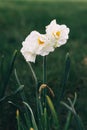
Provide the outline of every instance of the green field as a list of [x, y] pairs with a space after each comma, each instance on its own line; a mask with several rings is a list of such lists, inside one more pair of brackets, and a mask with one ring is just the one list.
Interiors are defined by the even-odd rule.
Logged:
[[[60, 87], [60, 82], [62, 78], [64, 68], [65, 60], [65, 56], [68, 51], [70, 53], [71, 61], [71, 66], [69, 79], [66, 87], [66, 97], [69, 95], [73, 95], [75, 91], [77, 92], [78, 96], [77, 108], [78, 112], [82, 118], [84, 124], [86, 129], [87, 129], [87, 2], [56, 2], [58, 1], [52, 2], [30, 2], [26, 1], [26, 2], [22, 1], [22, 2], [15, 0], [17, 1], [11, 2], [13, 1], [5, 2], [0, 2], [0, 59], [3, 54], [5, 58], [5, 66], [7, 65], [11, 58], [12, 53], [16, 48], [19, 52], [15, 63], [15, 68], [16, 68], [22, 84], [25, 84], [25, 91], [30, 91], [25, 93], [27, 93], [27, 95], [28, 99], [31, 105], [34, 105], [31, 100], [33, 96], [34, 86], [31, 74], [29, 69], [23, 57], [20, 53], [20, 50], [22, 46], [21, 44], [22, 42], [25, 38], [31, 31], [36, 30], [40, 32], [40, 33], [44, 33], [45, 26], [49, 24], [51, 20], [56, 19], [58, 24], [66, 24], [70, 29], [70, 37], [66, 45], [62, 46], [61, 47], [56, 49], [56, 51], [50, 54], [47, 58], [47, 81], [49, 85], [53, 90], [55, 94], [56, 101], [57, 103], [57, 94], [59, 93]], [[4, 113], [3, 118], [3, 120], [6, 120], [6, 121], [2, 121], [3, 123], [1, 126], [0, 130], [10, 130], [10, 129], [14, 130], [12, 125], [14, 124], [15, 113], [11, 114], [14, 117], [10, 117], [7, 121], [6, 118]], [[32, 64], [35, 70], [39, 80], [42, 81], [42, 59], [39, 55], [35, 64]], [[9, 88], [7, 92], [12, 91], [15, 89], [16, 82], [15, 80], [14, 73], [13, 73], [9, 83]], [[11, 120], [13, 120], [13, 124], [8, 124]], [[7, 127], [5, 125], [4, 127], [4, 122], [7, 124]], [[8, 117], [10, 116], [6, 113]], [[0, 117], [0, 121], [1, 119], [2, 117]], [[9, 108], [12, 109], [14, 108]]]

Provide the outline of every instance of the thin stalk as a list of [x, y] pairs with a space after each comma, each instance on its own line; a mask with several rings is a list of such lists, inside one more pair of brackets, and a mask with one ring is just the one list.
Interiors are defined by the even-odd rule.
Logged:
[[30, 68], [35, 81], [36, 86], [38, 82], [37, 77], [30, 63], [31, 62], [27, 62]]
[[43, 83], [46, 84], [46, 71], [47, 73], [46, 66], [46, 61], [47, 59], [45, 55], [43, 58]]
[[39, 124], [39, 128], [41, 129], [41, 121], [40, 116], [39, 105], [39, 101], [38, 97], [39, 99], [38, 92], [38, 82], [37, 77], [30, 63], [31, 62], [27, 62], [29, 66], [32, 73], [33, 77], [35, 81], [35, 84], [36, 88], [35, 86], [36, 92], [36, 99], [37, 111], [38, 120]]
[[[33, 76], [35, 81], [35, 84], [36, 88], [35, 86], [36, 92], [36, 102], [38, 102], [38, 86], [38, 82], [37, 77], [30, 63], [31, 62], [27, 62], [29, 66]], [[38, 103], [37, 104], [37, 112], [39, 108], [38, 107]]]
[[[46, 84], [47, 76], [47, 69], [46, 71], [47, 67], [46, 69], [47, 66], [46, 61], [47, 59], [45, 55], [43, 58], [43, 84]], [[44, 88], [43, 93], [43, 104], [45, 108], [46, 106], [46, 88]]]

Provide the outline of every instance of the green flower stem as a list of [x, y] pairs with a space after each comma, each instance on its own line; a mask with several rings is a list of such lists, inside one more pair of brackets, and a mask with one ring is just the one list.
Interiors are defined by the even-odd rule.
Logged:
[[39, 125], [40, 128], [41, 126], [40, 118], [39, 105], [39, 101], [38, 97], [39, 99], [38, 92], [38, 82], [37, 77], [30, 63], [31, 62], [27, 62], [29, 66], [32, 73], [33, 77], [35, 81], [35, 83], [36, 89], [35, 87], [36, 91], [36, 101], [37, 109], [37, 113]]
[[[45, 55], [43, 58], [43, 84], [46, 84], [47, 76], [46, 64], [47, 66], [46, 62], [47, 58]], [[45, 108], [46, 106], [46, 88], [44, 88], [43, 95], [43, 104]]]
[[36, 99], [38, 102], [38, 82], [37, 77], [30, 63], [28, 62], [27, 62], [29, 66], [33, 76], [35, 81], [36, 91]]
[[38, 81], [37, 82], [37, 78], [35, 73], [30, 63], [31, 62], [27, 62], [30, 68], [34, 78], [35, 82], [36, 85]]
[[47, 73], [46, 66], [46, 61], [47, 59], [45, 55], [43, 58], [43, 83], [46, 84], [46, 71]]

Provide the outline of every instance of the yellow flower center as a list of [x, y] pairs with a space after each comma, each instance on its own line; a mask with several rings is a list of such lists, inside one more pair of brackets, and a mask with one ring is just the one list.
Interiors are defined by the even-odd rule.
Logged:
[[56, 38], [58, 39], [61, 33], [60, 31], [56, 31], [58, 32], [53, 32], [52, 35]]
[[43, 42], [40, 38], [38, 38], [38, 42], [40, 45], [44, 44], [44, 40]]
[[59, 38], [60, 34], [60, 31], [56, 32], [56, 34]]

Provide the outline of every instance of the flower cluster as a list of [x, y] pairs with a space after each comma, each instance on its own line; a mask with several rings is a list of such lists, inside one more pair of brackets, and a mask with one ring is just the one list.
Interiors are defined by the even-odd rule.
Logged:
[[40, 33], [36, 31], [33, 31], [26, 37], [25, 42], [24, 40], [22, 44], [23, 46], [21, 50], [21, 54], [22, 53], [26, 60], [26, 61], [35, 62], [36, 56], [38, 55], [45, 56], [49, 54], [49, 53], [54, 51], [55, 49], [55, 48], [59, 47], [67, 42], [69, 32], [69, 28], [65, 25], [60, 25], [56, 23], [56, 20], [54, 20], [47, 26], [46, 27], [46, 34], [40, 34]]

